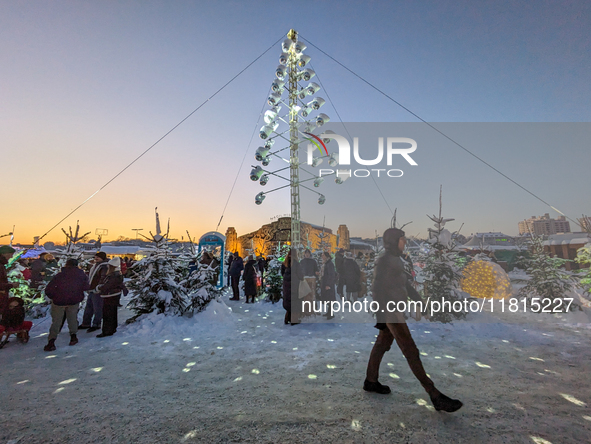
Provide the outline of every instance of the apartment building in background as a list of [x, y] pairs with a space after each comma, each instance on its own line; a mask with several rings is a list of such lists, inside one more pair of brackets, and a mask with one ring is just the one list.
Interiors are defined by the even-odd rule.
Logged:
[[549, 214], [547, 213], [542, 216], [538, 217], [533, 216], [530, 218], [519, 222], [518, 225], [520, 235], [531, 233], [535, 235], [551, 235], [559, 233], [570, 233], [570, 223], [567, 221], [565, 216], [560, 216], [555, 219], [550, 218]]

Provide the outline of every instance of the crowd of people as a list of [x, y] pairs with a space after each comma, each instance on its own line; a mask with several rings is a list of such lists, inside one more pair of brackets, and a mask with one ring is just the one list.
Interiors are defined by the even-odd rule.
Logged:
[[[320, 256], [320, 266], [317, 260], [313, 258], [310, 250], [306, 248], [301, 259], [298, 258], [298, 252], [293, 248], [288, 254], [282, 266], [283, 284], [283, 305], [286, 311], [285, 324], [296, 325], [300, 323], [299, 319], [292, 319], [292, 300], [308, 301], [312, 303], [316, 300], [326, 302], [336, 301], [338, 296], [344, 300], [352, 302], [367, 295], [367, 267], [373, 256], [367, 256], [360, 252], [354, 257], [352, 252], [339, 249], [334, 257], [327, 251], [322, 252]], [[333, 318], [332, 306], [328, 303], [329, 310], [324, 314], [329, 320]], [[314, 314], [307, 309], [312, 304], [308, 304], [302, 314], [308, 316]]]
[[[43, 253], [30, 263], [27, 259], [18, 258], [18, 268], [24, 279], [32, 290], [37, 291], [43, 286], [43, 292], [50, 302], [50, 313], [52, 322], [49, 330], [48, 343], [43, 349], [50, 352], [56, 349], [55, 341], [67, 321], [70, 338], [69, 345], [73, 346], [78, 343], [78, 331], [84, 329], [91, 332], [103, 329], [97, 337], [101, 338], [113, 335], [116, 331], [118, 322], [117, 312], [122, 294], [127, 294], [127, 289], [124, 284], [124, 276], [133, 262], [128, 258], [122, 260], [118, 256], [108, 260], [106, 253], [98, 251], [95, 255], [87, 272], [82, 270], [77, 259], [71, 258], [65, 262], [65, 266], [58, 271], [58, 262], [51, 253]], [[1, 246], [0, 252], [0, 337], [4, 343], [11, 334], [15, 334], [26, 343], [32, 323], [25, 320], [24, 302], [22, 298], [9, 296], [9, 291], [21, 284], [9, 282], [5, 267], [16, 252], [11, 246]], [[86, 299], [82, 325], [78, 324], [78, 314], [81, 303]]]
[[226, 262], [227, 270], [227, 285], [232, 287], [232, 296], [229, 300], [236, 301], [240, 300], [240, 281], [242, 278], [243, 284], [244, 294], [246, 298], [246, 303], [255, 303], [255, 297], [264, 292], [264, 274], [268, 269], [269, 259], [263, 256], [249, 255], [244, 259], [240, 256], [239, 251], [229, 254]]

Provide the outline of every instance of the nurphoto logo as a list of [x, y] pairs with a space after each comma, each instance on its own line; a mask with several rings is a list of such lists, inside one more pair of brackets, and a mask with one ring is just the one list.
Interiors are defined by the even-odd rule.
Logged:
[[[414, 139], [402, 137], [379, 137], [377, 153], [373, 159], [362, 158], [359, 145], [359, 137], [353, 137], [353, 158], [356, 164], [364, 166], [379, 166], [385, 160], [385, 166], [389, 167], [393, 166], [393, 159], [395, 155], [399, 155], [412, 166], [418, 166], [409, 154], [417, 150], [417, 143]], [[332, 132], [325, 132], [319, 136], [309, 133], [304, 133], [310, 136], [307, 153], [307, 165], [316, 167], [322, 162], [323, 158], [314, 158], [314, 152], [317, 148], [323, 156], [329, 156], [329, 167], [351, 166], [351, 144], [347, 138]], [[404, 173], [401, 169], [381, 168], [334, 169], [322, 168], [319, 171], [319, 177], [335, 174], [337, 178], [343, 181], [351, 177], [363, 178], [371, 175], [393, 177], [393, 178], [402, 177]], [[338, 151], [329, 155], [326, 145], [331, 139], [336, 141], [338, 145]], [[386, 146], [384, 150], [384, 140]]]

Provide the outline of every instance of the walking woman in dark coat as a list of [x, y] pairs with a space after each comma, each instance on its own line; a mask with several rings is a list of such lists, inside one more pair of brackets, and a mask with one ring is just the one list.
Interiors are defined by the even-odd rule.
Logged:
[[420, 296], [408, 281], [403, 264], [400, 257], [403, 253], [406, 243], [405, 232], [396, 228], [390, 228], [384, 232], [383, 239], [385, 251], [377, 260], [375, 268], [373, 287], [373, 297], [380, 305], [377, 315], [378, 324], [376, 326], [380, 331], [370, 355], [366, 379], [364, 383], [364, 390], [384, 394], [392, 392], [389, 387], [378, 382], [379, 368], [384, 353], [389, 350], [394, 340], [404, 355], [412, 372], [428, 394], [436, 410], [441, 410], [452, 413], [462, 407], [462, 402], [458, 400], [449, 398], [438, 390], [433, 382], [427, 375], [423, 367], [418, 349], [401, 312], [387, 312], [388, 303], [394, 302], [405, 301], [410, 297], [416, 301], [420, 301]]
[[246, 298], [246, 303], [249, 303], [250, 299], [254, 304], [257, 291], [257, 271], [258, 267], [257, 262], [252, 256], [250, 256], [245, 266], [242, 278], [244, 282], [244, 291]]
[[[330, 253], [325, 251], [322, 255], [323, 267], [322, 275], [320, 284], [321, 286], [321, 301], [325, 301], [331, 303], [332, 301], [336, 301], [335, 287], [337, 283], [337, 274]], [[332, 312], [332, 305], [330, 305], [326, 314], [328, 320], [333, 318], [334, 316]]]
[[292, 299], [298, 300], [298, 292], [299, 284], [303, 279], [297, 259], [297, 253], [293, 248], [288, 254], [281, 268], [281, 272], [283, 277], [283, 306], [286, 311], [284, 322], [286, 324], [290, 324], [294, 325], [299, 324], [299, 321], [292, 322]]

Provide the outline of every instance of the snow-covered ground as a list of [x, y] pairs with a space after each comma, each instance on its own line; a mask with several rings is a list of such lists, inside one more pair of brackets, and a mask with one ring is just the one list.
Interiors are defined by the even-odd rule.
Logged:
[[[591, 331], [587, 317], [485, 313], [451, 325], [411, 321], [410, 325], [428, 373], [443, 392], [464, 401], [464, 408], [453, 414], [435, 412], [418, 382], [413, 377], [400, 351], [394, 346], [383, 360], [380, 380], [393, 388], [390, 395], [367, 394], [362, 388], [368, 356], [377, 332], [371, 324], [315, 324], [284, 325], [282, 304], [232, 302], [226, 297], [209, 305], [207, 310], [191, 319], [152, 315], [130, 326], [121, 325], [114, 336], [102, 339], [81, 330], [79, 344], [69, 348], [67, 328], [59, 335], [56, 352], [43, 352], [50, 321], [37, 320], [28, 345], [12, 341], [0, 351], [1, 385], [0, 443], [212, 443], [241, 442], [264, 443], [358, 443], [586, 443], [591, 442]], [[122, 309], [120, 322], [130, 314]]]

